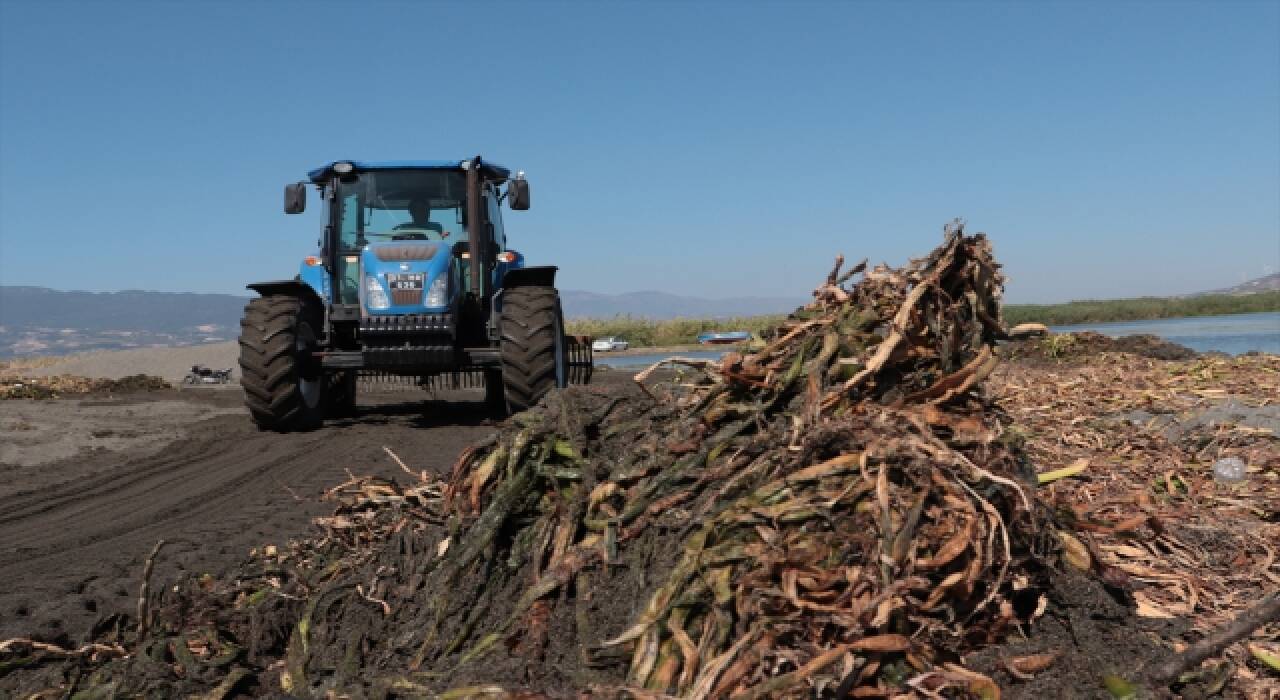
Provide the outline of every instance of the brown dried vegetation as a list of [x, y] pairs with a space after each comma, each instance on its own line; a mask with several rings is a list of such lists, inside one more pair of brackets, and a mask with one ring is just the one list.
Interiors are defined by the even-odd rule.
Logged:
[[[1008, 410], [1027, 455], [1042, 474], [1076, 465], [1078, 476], [1053, 481], [1039, 488], [1039, 497], [1053, 507], [1070, 546], [1083, 547], [1083, 565], [1132, 598], [1138, 617], [1190, 621], [1194, 638], [1220, 626], [1280, 587], [1280, 445], [1276, 429], [1251, 419], [1280, 398], [1280, 356], [1203, 357], [1171, 363], [1132, 353], [1104, 352], [1086, 363], [1070, 355], [1053, 368], [1023, 363], [1004, 363], [988, 381], [992, 395]], [[1241, 692], [1251, 697], [1266, 697], [1266, 687], [1275, 688], [1276, 675], [1263, 664], [1250, 661], [1244, 646], [1228, 647], [1226, 656]], [[1223, 457], [1239, 457], [1247, 466], [1246, 478], [1235, 484], [1215, 481], [1212, 464]], [[1280, 643], [1280, 623], [1261, 630], [1257, 639]]]

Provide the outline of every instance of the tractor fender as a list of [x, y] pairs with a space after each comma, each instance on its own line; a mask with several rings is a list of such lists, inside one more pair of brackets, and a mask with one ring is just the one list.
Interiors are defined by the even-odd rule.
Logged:
[[247, 288], [256, 292], [261, 296], [282, 295], [290, 295], [302, 298], [311, 298], [323, 306], [323, 301], [316, 289], [300, 279], [296, 278], [291, 280], [279, 280], [259, 282], [246, 285]]
[[554, 287], [556, 271], [559, 269], [555, 266], [537, 266], [508, 269], [503, 278], [501, 286], [505, 289], [520, 287], [537, 286]]

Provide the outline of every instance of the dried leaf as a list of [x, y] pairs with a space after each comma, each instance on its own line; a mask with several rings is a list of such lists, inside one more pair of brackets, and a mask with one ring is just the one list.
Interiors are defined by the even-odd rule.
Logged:
[[1073, 567], [1082, 571], [1087, 571], [1091, 569], [1092, 560], [1087, 548], [1073, 535], [1064, 531], [1057, 531], [1058, 536], [1063, 546], [1066, 561]]
[[1280, 672], [1280, 652], [1267, 649], [1259, 644], [1249, 643], [1247, 647], [1253, 657], [1276, 672]]
[[931, 558], [916, 561], [916, 566], [920, 569], [934, 569], [944, 567], [969, 548], [972, 535], [973, 519], [966, 518], [963, 525], [959, 531], [944, 543]]
[[1135, 685], [1119, 675], [1110, 674], [1103, 677], [1103, 683], [1105, 687], [1115, 700], [1134, 700], [1137, 696], [1137, 688]]
[[1173, 619], [1178, 616], [1170, 612], [1150, 599], [1149, 595], [1142, 591], [1136, 591], [1134, 595], [1136, 606], [1135, 612], [1138, 616], [1143, 617], [1161, 619]]
[[849, 645], [848, 649], [852, 651], [889, 652], [898, 652], [905, 651], [910, 648], [910, 641], [907, 637], [897, 634], [886, 634], [869, 637], [865, 637]]
[[1007, 661], [1007, 665], [1013, 669], [1021, 673], [1030, 675], [1040, 672], [1050, 667], [1059, 656], [1057, 652], [1038, 654], [1011, 658]]
[[1060, 469], [1042, 473], [1037, 475], [1037, 480], [1040, 485], [1045, 485], [1061, 479], [1077, 475], [1085, 471], [1090, 463], [1087, 458], [1076, 459], [1071, 465]]

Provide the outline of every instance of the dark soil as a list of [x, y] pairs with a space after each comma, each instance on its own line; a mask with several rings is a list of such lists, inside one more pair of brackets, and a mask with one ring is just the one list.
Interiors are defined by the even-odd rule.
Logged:
[[[984, 649], [966, 659], [972, 669], [990, 675], [1006, 692], [1001, 696], [1009, 700], [1038, 700], [1042, 698], [1113, 700], [1113, 696], [1104, 685], [1104, 679], [1109, 675], [1136, 682], [1144, 666], [1166, 659], [1171, 652], [1152, 641], [1153, 633], [1166, 637], [1179, 630], [1169, 623], [1137, 617], [1130, 606], [1096, 579], [1067, 571], [1051, 577], [1050, 604], [1046, 615], [1031, 625], [1024, 640], [1015, 632], [1006, 643]], [[1057, 654], [1052, 666], [1028, 679], [1015, 677], [1004, 665], [1008, 659], [1037, 654]]]
[[[413, 468], [436, 472], [447, 469], [459, 450], [493, 431], [493, 422], [475, 401], [423, 401], [423, 391], [381, 393], [364, 396], [358, 417], [329, 423], [320, 431], [284, 435], [258, 431], [244, 414], [221, 416], [190, 425], [179, 439], [154, 454], [95, 452], [22, 471], [22, 482], [0, 483], [0, 568], [6, 575], [0, 590], [0, 639], [23, 635], [66, 644], [85, 641], [95, 621], [112, 614], [130, 612], [135, 604], [143, 560], [158, 539], [168, 541], [155, 567], [157, 580], [174, 579], [186, 573], [216, 573], [242, 561], [250, 549], [306, 532], [312, 517], [330, 512], [333, 507], [316, 500], [323, 490], [346, 479], [347, 472], [404, 477], [382, 450], [389, 445]], [[163, 391], [135, 394], [129, 401], [200, 401], [231, 409], [241, 404], [240, 391]], [[122, 386], [136, 388], [150, 382], [125, 379]]]
[[[457, 401], [423, 401], [420, 389], [363, 394], [357, 418], [332, 422], [315, 432], [283, 435], [256, 430], [245, 415], [221, 416], [189, 426], [184, 436], [153, 456], [98, 452], [22, 471], [23, 481], [0, 487], [0, 568], [8, 574], [0, 598], [0, 638], [25, 637], [70, 648], [91, 641], [135, 611], [144, 560], [158, 539], [167, 541], [156, 560], [152, 588], [197, 590], [202, 580], [260, 575], [264, 559], [246, 555], [271, 543], [286, 551], [288, 538], [314, 532], [311, 518], [332, 513], [334, 504], [318, 500], [321, 493], [355, 473], [412, 481], [382, 451], [388, 445], [413, 469], [444, 476], [461, 450], [493, 433], [497, 424], [478, 401], [465, 394]], [[654, 582], [646, 577], [650, 566], [668, 566], [672, 548], [657, 540], [641, 550], [646, 561], [617, 561], [619, 572], [585, 608], [599, 641], [634, 616]], [[542, 664], [515, 655], [490, 660], [471, 672], [568, 690], [584, 682], [572, 630], [547, 630], [564, 641], [550, 646]], [[79, 667], [74, 664], [46, 664], [14, 673], [0, 666], [0, 698], [63, 684]], [[223, 408], [240, 406], [240, 391], [166, 391], [135, 395], [120, 404], [121, 410], [140, 401], [184, 399], [211, 403]], [[595, 383], [634, 392], [629, 373], [601, 372]], [[273, 616], [280, 622], [298, 617], [287, 601], [278, 601]], [[489, 594], [516, 596], [520, 582], [512, 579]], [[174, 599], [184, 605], [200, 604], [185, 595]], [[162, 614], [200, 615], [191, 608]], [[265, 645], [273, 638], [269, 630], [260, 633]]]

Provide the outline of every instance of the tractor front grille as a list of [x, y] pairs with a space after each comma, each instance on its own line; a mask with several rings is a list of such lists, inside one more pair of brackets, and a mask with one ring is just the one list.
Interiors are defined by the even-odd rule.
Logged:
[[423, 289], [395, 289], [391, 291], [391, 297], [394, 304], [401, 306], [422, 306]]
[[454, 322], [452, 315], [448, 313], [422, 313], [420, 314], [408, 314], [370, 315], [361, 320], [359, 330], [362, 337], [366, 339], [374, 337], [392, 336], [411, 333], [446, 334], [453, 336]]
[[367, 369], [385, 369], [393, 367], [437, 370], [455, 365], [454, 321], [450, 314], [415, 314], [372, 316], [362, 319], [359, 328], [360, 345], [363, 351], [363, 366]]

